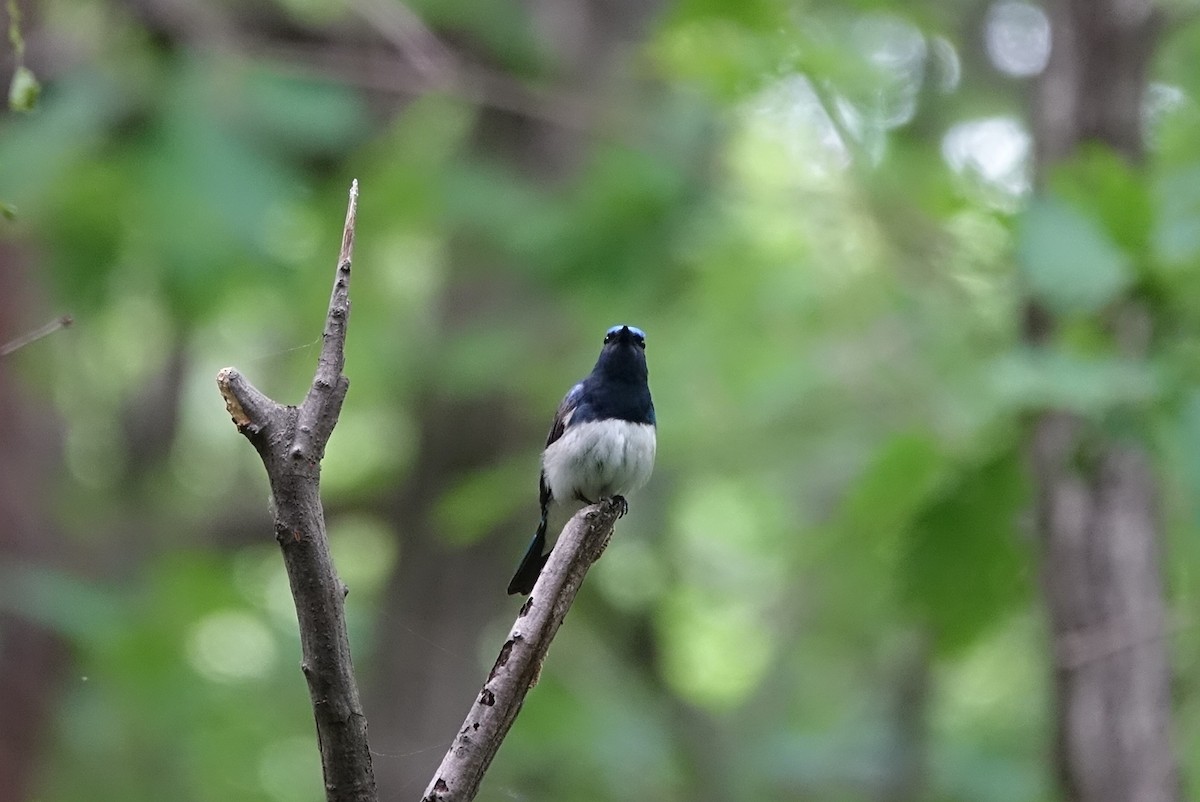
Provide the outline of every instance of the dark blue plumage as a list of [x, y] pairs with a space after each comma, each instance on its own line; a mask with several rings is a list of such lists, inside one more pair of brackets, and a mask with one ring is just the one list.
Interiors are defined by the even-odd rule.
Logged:
[[614, 326], [606, 333], [603, 348], [591, 373], [567, 393], [555, 414], [543, 454], [540, 486], [541, 522], [530, 546], [507, 589], [510, 594], [530, 593], [549, 554], [544, 552], [553, 513], [556, 532], [579, 504], [628, 495], [646, 482], [652, 470], [656, 450], [655, 413], [648, 383], [644, 332], [632, 326]]

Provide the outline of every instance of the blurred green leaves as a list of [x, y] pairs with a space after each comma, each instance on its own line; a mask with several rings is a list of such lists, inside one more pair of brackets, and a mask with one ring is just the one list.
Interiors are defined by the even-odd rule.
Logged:
[[[517, 459], [491, 469], [478, 470], [455, 484], [438, 501], [435, 511], [435, 518], [448, 542], [459, 545], [467, 545], [494, 531], [499, 524], [511, 519], [521, 510], [533, 512], [534, 504], [512, 490], [529, 482], [530, 466], [535, 463], [525, 459]], [[530, 537], [535, 523], [531, 514]]]
[[1017, 253], [1023, 276], [1032, 296], [1054, 311], [1061, 313], [1097, 312], [1116, 299], [1134, 281], [1129, 259], [1097, 221], [1069, 202], [1055, 196], [1043, 196], [1032, 200], [1021, 216], [1017, 234]]
[[880, 539], [890, 539], [905, 528], [940, 481], [947, 465], [935, 442], [925, 434], [903, 433], [890, 439], [863, 471], [848, 493], [842, 505], [842, 528], [876, 542]]
[[[1078, 353], [1079, 348], [1049, 346], [1036, 349], [1016, 349], [993, 362], [991, 377], [997, 398], [1013, 409], [1029, 411], [1051, 408], [1072, 410], [1093, 417], [1099, 417], [1122, 406], [1143, 404], [1155, 400], [1166, 388], [1162, 371], [1156, 365], [1140, 360], [1098, 353]], [[1099, 347], [1107, 350], [1106, 338]]]
[[70, 574], [30, 563], [14, 563], [0, 567], [0, 610], [23, 619], [36, 622], [61, 635], [80, 640], [110, 637], [118, 627], [122, 612], [120, 602], [103, 587]]
[[[17, 122], [0, 134], [0, 163], [16, 166], [6, 171], [13, 202], [56, 234], [55, 256], [61, 286], [80, 303], [97, 304], [111, 289], [105, 278], [114, 273], [162, 285], [176, 315], [192, 320], [218, 302], [229, 279], [283, 278], [270, 262], [274, 222], [305, 182], [292, 162], [348, 148], [363, 136], [363, 106], [347, 89], [283, 76], [267, 62], [218, 61], [200, 56], [182, 59], [156, 76], [155, 94], [144, 94], [141, 87], [117, 83], [117, 75], [82, 71], [61, 78], [40, 113]], [[108, 147], [105, 159], [92, 158], [108, 127], [125, 123], [132, 131]]]
[[789, 538], [786, 509], [774, 495], [730, 478], [712, 476], [700, 480], [680, 494], [675, 530], [671, 535], [678, 563], [673, 572], [680, 581], [668, 588], [656, 620], [663, 656], [665, 677], [685, 699], [720, 710], [736, 705], [752, 693], [770, 664], [778, 637], [769, 614], [786, 591], [789, 563], [784, 557]]
[[10, 83], [8, 95], [9, 109], [16, 112], [31, 112], [36, 106], [41, 90], [40, 84], [33, 71], [24, 64], [25, 42], [22, 28], [20, 7], [17, 0], [7, 0], [5, 8], [8, 18], [8, 37], [16, 64]]
[[1081, 149], [1073, 158], [1057, 164], [1050, 173], [1049, 186], [1053, 194], [1094, 218], [1112, 241], [1114, 246], [1131, 255], [1141, 255], [1146, 252], [1156, 216], [1159, 211], [1151, 196], [1146, 176], [1127, 163], [1111, 149], [1097, 144], [1092, 144]]
[[866, 563], [848, 574], [860, 581], [892, 585], [916, 626], [931, 631], [937, 649], [947, 653], [963, 650], [1028, 598], [1029, 555], [1021, 545], [1020, 516], [1031, 501], [1018, 450], [1004, 438], [1001, 453], [991, 455], [985, 441], [983, 456], [952, 456], [930, 436], [913, 432], [899, 434], [885, 444], [849, 490], [835, 525], [839, 544], [846, 550], [862, 543]]
[[1032, 501], [1020, 454], [1015, 448], [962, 470], [942, 485], [911, 522], [902, 559], [901, 594], [934, 633], [937, 647], [950, 652], [972, 644], [986, 629], [1000, 622], [1030, 599], [1031, 553], [1021, 543], [1027, 535], [1017, 526]]
[[[40, 356], [7, 363], [65, 421], [58, 522], [95, 557], [96, 580], [38, 566], [0, 582], [5, 608], [66, 635], [78, 653], [79, 680], [68, 689], [40, 794], [50, 802], [100, 795], [125, 799], [286, 800], [320, 795], [286, 579], [264, 522], [261, 543], [237, 528], [267, 517], [267, 484], [211, 388], [215, 369], [236, 363], [276, 398], [296, 399], [310, 378], [349, 177], [362, 180], [346, 403], [322, 470], [332, 547], [347, 583], [357, 667], [372, 682], [421, 680], [375, 676], [377, 646], [404, 648], [412, 633], [380, 624], [420, 612], [379, 607], [426, 527], [464, 559], [505, 542], [517, 556], [536, 522], [536, 452], [543, 426], [567, 385], [588, 370], [602, 328], [625, 319], [645, 327], [660, 423], [659, 468], [595, 570], [490, 778], [495, 796], [600, 801], [628, 797], [628, 776], [652, 799], [877, 799], [897, 748], [896, 659], [930, 638], [926, 799], [1044, 799], [1042, 641], [1031, 596], [1019, 417], [1046, 407], [1069, 409], [1109, 427], [1154, 415], [1176, 494], [1175, 540], [1194, 542], [1200, 427], [1194, 388], [1200, 310], [1195, 31], [1171, 31], [1160, 95], [1184, 94], [1148, 118], [1160, 149], [1148, 174], [1097, 148], [1080, 151], [1030, 199], [1026, 84], [990, 75], [970, 9], [926, 4], [691, 0], [664, 7], [651, 24], [535, 2], [417, 2], [412, 10], [474, 69], [454, 93], [413, 95], [406, 62], [378, 49], [357, 11], [286, 0], [283, 19], [212, 7], [233, 33], [174, 40], [142, 19], [96, 4], [96, 46], [52, 75], [35, 111], [0, 122], [0, 194], [23, 214], [1, 233], [33, 261], [36, 290], [78, 312], [79, 326]], [[134, 488], [130, 476], [154, 421], [147, 388], [171, 385], [171, 365], [180, 364], [172, 440]], [[1120, 348], [1108, 312], [1130, 295], [1173, 312], [1146, 340], [1147, 360]], [[416, 460], [458, 432], [460, 409], [508, 410], [503, 450], [462, 426], [450, 468]], [[447, 657], [482, 676], [511, 617], [497, 588], [490, 630], [452, 634], [470, 646]], [[563, 95], [587, 110], [585, 132], [521, 113], [497, 85], [541, 104]], [[1044, 347], [1020, 345], [1019, 311], [1026, 291], [1064, 320]], [[1172, 568], [1179, 607], [1195, 606], [1187, 559]], [[424, 742], [378, 762], [393, 768], [441, 748]], [[419, 596], [449, 606], [437, 568]], [[618, 27], [613, 61], [589, 47]], [[254, 36], [282, 36], [285, 48], [250, 48]], [[47, 26], [75, 19], [48, 0]], [[331, 58], [292, 63], [290, 49]], [[443, 694], [410, 689], [432, 706]]]
[[8, 98], [9, 108], [14, 111], [23, 112], [32, 111], [36, 106], [41, 90], [41, 86], [33, 72], [28, 67], [21, 65], [16, 70], [10, 83]]
[[[54, 596], [78, 620], [92, 622], [73, 641], [79, 652], [79, 667], [66, 682], [60, 749], [69, 756], [74, 770], [45, 777], [44, 792], [58, 798], [80, 798], [96, 788], [118, 789], [125, 800], [152, 799], [169, 792], [200, 800], [235, 799], [274, 802], [279, 742], [298, 738], [315, 750], [309, 711], [265, 690], [282, 683], [301, 693], [303, 684], [291, 659], [278, 659], [295, 651], [294, 613], [282, 622], [270, 616], [257, 586], [244, 596], [228, 560], [188, 549], [157, 562], [137, 584], [84, 598], [67, 583], [38, 581], [40, 597]], [[319, 764], [313, 762], [300, 771], [309, 777], [308, 799], [320, 799]], [[129, 752], [156, 755], [157, 772], [144, 772], [126, 758]], [[273, 549], [264, 553], [276, 575], [284, 572]], [[108, 623], [97, 627], [96, 617], [106, 613]]]

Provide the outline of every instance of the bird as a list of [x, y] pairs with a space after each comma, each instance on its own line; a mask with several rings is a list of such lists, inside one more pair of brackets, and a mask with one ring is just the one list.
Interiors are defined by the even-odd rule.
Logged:
[[598, 358], [590, 374], [570, 389], [555, 412], [542, 456], [539, 489], [541, 516], [536, 532], [508, 587], [508, 594], [530, 594], [550, 554], [546, 548], [547, 531], [558, 532], [580, 506], [611, 498], [618, 502], [622, 516], [628, 507], [625, 497], [642, 487], [651, 476], [656, 453], [656, 415], [648, 383], [645, 334], [639, 327], [618, 324], [608, 329]]

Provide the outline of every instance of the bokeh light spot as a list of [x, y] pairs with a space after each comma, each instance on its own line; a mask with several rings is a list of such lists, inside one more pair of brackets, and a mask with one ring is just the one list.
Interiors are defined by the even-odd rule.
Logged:
[[266, 675], [276, 661], [277, 651], [271, 631], [258, 617], [247, 612], [235, 610], [222, 610], [207, 615], [194, 625], [187, 639], [187, 653], [190, 664], [200, 674], [211, 681], [225, 683], [252, 680]]
[[988, 55], [994, 66], [1003, 73], [1016, 77], [1030, 77], [1038, 74], [1045, 68], [1049, 58], [1051, 46], [1051, 34], [1050, 23], [1044, 11], [1029, 3], [1006, 0], [992, 5], [988, 11], [985, 23], [985, 44]]

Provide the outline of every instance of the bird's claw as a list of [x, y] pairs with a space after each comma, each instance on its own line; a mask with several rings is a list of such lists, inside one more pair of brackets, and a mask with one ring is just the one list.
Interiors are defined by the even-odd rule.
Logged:
[[617, 495], [611, 498], [612, 501], [617, 507], [618, 518], [624, 517], [628, 511], [629, 506], [627, 501], [623, 496]]

